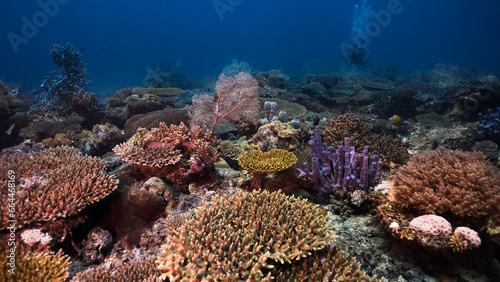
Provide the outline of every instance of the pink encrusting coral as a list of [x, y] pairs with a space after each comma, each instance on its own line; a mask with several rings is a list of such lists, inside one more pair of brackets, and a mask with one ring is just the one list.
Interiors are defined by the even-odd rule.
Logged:
[[158, 128], [154, 128], [147, 132], [139, 132], [126, 142], [117, 146], [112, 150], [125, 161], [136, 165], [141, 172], [147, 176], [152, 176], [163, 177], [175, 170], [182, 170], [184, 175], [202, 172], [201, 171], [206, 167], [210, 166], [218, 160], [219, 155], [215, 149], [219, 141], [217, 138], [213, 137], [210, 130], [204, 131], [198, 126], [193, 126], [190, 130], [183, 122], [179, 125], [172, 125], [168, 126], [162, 122]]
[[223, 73], [220, 75], [215, 87], [216, 93], [215, 97], [204, 95], [194, 95], [192, 105], [189, 111], [189, 115], [192, 125], [200, 125], [206, 128], [212, 128], [219, 123], [231, 121], [236, 122], [242, 117], [253, 124], [257, 124], [258, 118], [257, 110], [259, 106], [258, 93], [258, 82], [249, 74], [240, 71], [234, 78], [227, 76]]
[[478, 234], [478, 232], [467, 227], [457, 227], [454, 231], [455, 234], [465, 239], [474, 247], [479, 247], [481, 244], [481, 240]]
[[414, 230], [420, 231], [426, 235], [431, 235], [435, 236], [442, 235], [450, 235], [452, 231], [452, 227], [450, 223], [444, 218], [440, 216], [434, 215], [424, 215], [415, 218], [411, 220], [409, 227]]

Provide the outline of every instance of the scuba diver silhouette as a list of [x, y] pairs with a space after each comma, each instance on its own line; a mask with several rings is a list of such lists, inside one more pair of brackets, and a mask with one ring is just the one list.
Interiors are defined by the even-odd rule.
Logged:
[[345, 56], [345, 64], [347, 68], [347, 69], [351, 69], [352, 65], [355, 64], [359, 65], [363, 65], [369, 62], [370, 61], [369, 54], [369, 50], [362, 46], [366, 43], [364, 39], [360, 39], [358, 44], [354, 45], [350, 48], [348, 53]]

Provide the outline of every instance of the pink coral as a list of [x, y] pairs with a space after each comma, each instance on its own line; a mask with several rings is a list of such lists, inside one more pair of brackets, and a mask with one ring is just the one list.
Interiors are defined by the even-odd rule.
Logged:
[[41, 243], [42, 245], [46, 245], [50, 243], [52, 241], [52, 237], [49, 234], [41, 232], [41, 230], [39, 229], [30, 229], [23, 231], [21, 234], [21, 238], [23, 242], [30, 246], [32, 246], [37, 243]]
[[476, 152], [470, 152], [454, 151], [440, 147], [433, 152], [420, 156], [413, 157], [394, 177], [394, 184], [391, 190], [396, 205], [405, 209], [410, 213], [419, 214], [431, 214], [446, 215], [448, 220], [457, 221], [469, 226], [481, 226], [490, 219], [499, 220], [500, 212], [500, 170], [488, 162], [483, 154]]
[[452, 227], [450, 223], [444, 218], [440, 216], [434, 215], [424, 215], [415, 218], [411, 220], [409, 227], [414, 230], [420, 231], [426, 235], [432, 235], [437, 236], [442, 234], [445, 235], [450, 235], [452, 231]]
[[259, 106], [258, 95], [258, 83], [250, 74], [240, 72], [234, 78], [229, 77], [222, 73], [217, 81], [215, 89], [217, 93], [215, 97], [211, 97], [207, 95], [194, 95], [192, 105], [189, 111], [189, 115], [192, 125], [194, 124], [212, 128], [221, 122], [236, 121], [243, 116], [247, 120], [256, 124], [258, 119], [257, 111]]
[[121, 157], [124, 161], [137, 165], [140, 171], [147, 176], [154, 176], [163, 177], [171, 173], [188, 164], [186, 169], [186, 174], [199, 173], [206, 167], [211, 165], [218, 160], [219, 155], [214, 148], [218, 144], [219, 140], [213, 136], [210, 130], [204, 131], [198, 126], [194, 126], [190, 129], [182, 123], [178, 126], [174, 125], [167, 126], [165, 123], [161, 122], [158, 128], [154, 128], [150, 131], [145, 133], [143, 132], [135, 135], [125, 143], [117, 146], [113, 149], [116, 154]]
[[465, 239], [474, 247], [479, 247], [481, 244], [481, 240], [478, 234], [478, 232], [467, 227], [457, 227], [454, 232], [457, 235]]

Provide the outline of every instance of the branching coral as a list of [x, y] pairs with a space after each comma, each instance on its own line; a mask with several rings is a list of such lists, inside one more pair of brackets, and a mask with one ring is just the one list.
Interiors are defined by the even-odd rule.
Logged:
[[186, 221], [169, 239], [170, 243], [162, 246], [164, 253], [158, 257], [159, 268], [163, 273], [162, 278], [167, 278], [171, 281], [198, 281], [202, 280], [211, 281], [237, 281], [243, 280], [266, 281], [271, 279], [271, 274], [265, 270], [278, 262], [284, 263], [302, 259], [320, 248], [333, 239], [330, 233], [331, 228], [326, 225], [327, 217], [320, 212], [319, 208], [302, 200], [285, 196], [282, 192], [252, 191], [254, 192], [221, 197], [210, 203], [206, 203], [194, 212], [194, 216]]
[[158, 128], [154, 128], [147, 132], [140, 132], [135, 135], [125, 143], [117, 146], [113, 149], [116, 154], [121, 157], [124, 161], [137, 165], [140, 171], [147, 176], [154, 176], [161, 177], [166, 176], [174, 170], [178, 170], [180, 166], [185, 166], [184, 174], [193, 174], [201, 172], [205, 167], [210, 166], [217, 161], [219, 156], [214, 147], [218, 144], [219, 140], [213, 136], [211, 131], [204, 131], [198, 126], [194, 126], [190, 129], [182, 123], [178, 126], [174, 125], [167, 126], [163, 121]]
[[[22, 247], [20, 246], [16, 248], [15, 253], [11, 253], [9, 249], [4, 249], [0, 250], [0, 256], [3, 262], [0, 266], [0, 272], [2, 276], [1, 281], [64, 281], [68, 276], [68, 267], [71, 263], [69, 257], [60, 253], [55, 254], [41, 253], [29, 253]], [[8, 257], [9, 255], [13, 255], [14, 258], [10, 263]]]
[[128, 281], [156, 281], [155, 279], [160, 275], [154, 258], [151, 258], [142, 260], [125, 262], [121, 264], [106, 264], [96, 267], [88, 269], [77, 274], [71, 281], [99, 282]]
[[402, 207], [408, 212], [419, 215], [424, 214], [433, 214], [442, 215], [452, 222], [457, 221], [464, 225], [473, 227], [484, 223], [489, 219], [500, 220], [500, 171], [488, 162], [481, 153], [471, 152], [453, 151], [440, 147], [436, 150], [422, 156], [415, 157], [395, 175], [393, 188], [391, 190], [396, 206]]
[[313, 255], [306, 258], [298, 262], [294, 262], [291, 266], [287, 265], [279, 266], [272, 272], [277, 274], [276, 275], [278, 281], [335, 281], [379, 281], [376, 277], [370, 278], [360, 270], [360, 265], [351, 257], [347, 254], [329, 245], [323, 250], [314, 252]]
[[253, 150], [245, 152], [238, 159], [239, 165], [253, 174], [253, 180], [252, 187], [255, 189], [259, 189], [261, 185], [262, 180], [266, 175], [275, 173], [291, 167], [297, 162], [296, 156], [291, 152], [280, 149], [274, 149], [268, 152], [263, 152], [259, 150]]
[[29, 154], [17, 154], [10, 156], [0, 156], [0, 200], [5, 204], [0, 206], [0, 215], [1, 221], [0, 230], [7, 227], [9, 216], [9, 202], [15, 206], [15, 218], [19, 227], [34, 222], [52, 221], [57, 218], [64, 218], [76, 215], [88, 205], [100, 200], [117, 188], [119, 181], [105, 173], [106, 163], [100, 159], [82, 155], [75, 149], [63, 146]]

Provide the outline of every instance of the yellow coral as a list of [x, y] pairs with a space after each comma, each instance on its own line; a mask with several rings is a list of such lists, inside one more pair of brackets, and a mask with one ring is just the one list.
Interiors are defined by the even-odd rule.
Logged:
[[68, 267], [71, 263], [69, 257], [60, 253], [54, 254], [56, 255], [45, 253], [27, 253], [23, 247], [18, 246], [13, 254], [15, 255], [15, 266], [13, 269], [14, 273], [8, 271], [13, 268], [7, 262], [7, 256], [11, 254], [9, 249], [0, 250], [0, 256], [3, 260], [3, 262], [0, 266], [0, 270], [4, 278], [0, 280], [5, 281], [64, 281], [68, 276]]
[[279, 149], [274, 149], [268, 152], [263, 152], [259, 150], [254, 150], [248, 151], [238, 158], [238, 162], [240, 166], [249, 171], [253, 173], [262, 174], [266, 175], [274, 173], [289, 168], [294, 165], [297, 161], [296, 156], [291, 152], [285, 150]]

